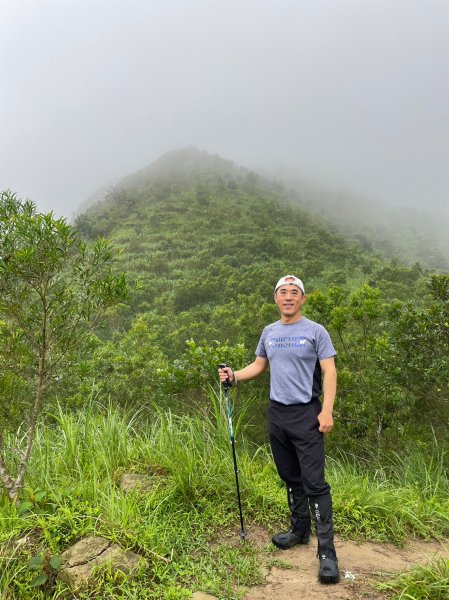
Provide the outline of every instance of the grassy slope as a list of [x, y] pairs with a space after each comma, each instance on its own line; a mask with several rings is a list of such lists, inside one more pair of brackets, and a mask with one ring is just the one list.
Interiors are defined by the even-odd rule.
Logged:
[[[242, 341], [252, 348], [255, 340], [244, 329], [232, 327], [248, 310], [253, 312], [255, 331], [277, 313], [261, 315], [259, 324], [257, 311], [262, 302], [271, 302], [273, 284], [282, 273], [293, 272], [304, 279], [308, 292], [339, 283], [350, 289], [364, 282], [373, 282], [382, 289], [385, 298], [407, 294], [422, 274], [419, 268], [390, 267], [386, 261], [324, 227], [308, 212], [292, 206], [285, 198], [282, 188], [216, 158], [203, 164], [202, 157], [194, 153], [194, 170], [189, 170], [191, 162], [169, 155], [169, 160], [126, 180], [103, 202], [92, 207], [77, 218], [77, 226], [89, 238], [104, 235], [113, 239], [123, 251], [122, 264], [132, 277], [139, 280], [140, 286], [133, 295], [131, 314], [147, 311], [152, 313], [157, 324], [159, 345], [169, 355], [174, 356], [182, 350], [187, 338], [210, 340], [227, 338], [232, 342]], [[227, 307], [228, 319], [218, 307]]]

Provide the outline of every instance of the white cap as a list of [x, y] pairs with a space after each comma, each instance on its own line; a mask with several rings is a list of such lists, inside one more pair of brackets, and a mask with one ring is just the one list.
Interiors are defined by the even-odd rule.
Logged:
[[277, 282], [275, 289], [275, 293], [276, 292], [278, 288], [284, 285], [293, 285], [297, 286], [305, 295], [304, 285], [302, 281], [295, 276], [293, 275], [287, 275], [283, 277]]

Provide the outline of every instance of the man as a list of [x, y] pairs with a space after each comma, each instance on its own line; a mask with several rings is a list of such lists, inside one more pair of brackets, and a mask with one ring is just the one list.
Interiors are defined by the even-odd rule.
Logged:
[[[324, 478], [324, 443], [323, 434], [333, 430], [333, 407], [336, 394], [336, 383], [337, 377], [334, 359], [336, 353], [328, 333], [323, 326], [302, 316], [301, 309], [306, 299], [303, 282], [292, 274], [281, 278], [276, 285], [274, 299], [280, 312], [280, 320], [268, 325], [263, 331], [257, 347], [255, 361], [236, 373], [229, 367], [218, 370], [222, 383], [228, 379], [231, 385], [255, 378], [270, 365], [270, 403], [268, 414], [270, 444], [279, 475], [286, 484], [291, 515], [291, 530], [273, 536], [272, 541], [277, 547], [284, 549], [309, 542], [311, 527], [310, 511], [315, 521], [318, 541], [319, 579], [322, 583], [338, 583], [339, 572], [333, 536], [332, 502], [329, 485]], [[323, 393], [323, 403], [321, 407], [320, 397]]]

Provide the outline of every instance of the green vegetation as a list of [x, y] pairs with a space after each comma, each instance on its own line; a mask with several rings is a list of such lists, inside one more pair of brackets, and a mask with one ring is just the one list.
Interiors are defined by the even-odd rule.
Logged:
[[[73, 390], [74, 402], [81, 402], [92, 381], [103, 398], [111, 397], [124, 406], [161, 404], [176, 410], [196, 409], [205, 397], [201, 387], [215, 375], [217, 363], [223, 360], [236, 367], [252, 360], [262, 327], [277, 318], [272, 286], [282, 273], [294, 272], [304, 280], [309, 298], [304, 313], [328, 327], [338, 352], [339, 394], [337, 405], [338, 428], [330, 441], [330, 452], [334, 447], [381, 458], [382, 453], [419, 438], [421, 445], [432, 444], [433, 435], [445, 440], [449, 409], [449, 304], [446, 296], [449, 284], [447, 275], [427, 272], [418, 264], [407, 267], [369, 252], [359, 243], [348, 241], [324, 227], [314, 215], [289, 203], [281, 184], [268, 182], [253, 173], [234, 167], [231, 163], [191, 149], [163, 156], [156, 164], [128, 179], [108, 194], [105, 201], [91, 207], [76, 220], [77, 227], [89, 240], [107, 234], [120, 248], [123, 267], [138, 286], [129, 306], [116, 317], [114, 338], [110, 342], [105, 331], [76, 381], [84, 380], [84, 389]], [[242, 398], [256, 398], [252, 438], [261, 444], [266, 438], [264, 416], [267, 382], [265, 377], [238, 390]]]
[[406, 207], [389, 207], [377, 199], [359, 198], [348, 193], [333, 194], [328, 191], [315, 189], [293, 182], [291, 191], [289, 195], [293, 204], [298, 205], [319, 216], [332, 229], [342, 234], [345, 238], [355, 240], [366, 250], [379, 253], [398, 264], [412, 265], [418, 262], [426, 268], [443, 272], [449, 270], [449, 239], [447, 235], [447, 221], [448, 213], [443, 206], [439, 212], [429, 213], [425, 204], [418, 208]]
[[[259, 551], [253, 544], [236, 544], [238, 524], [232, 460], [221, 398], [217, 396], [217, 364], [224, 361], [237, 368], [252, 360], [262, 327], [277, 319], [272, 287], [281, 275], [292, 272], [304, 279], [308, 298], [304, 313], [329, 329], [338, 354], [339, 389], [334, 433], [327, 437], [328, 475], [334, 494], [336, 530], [343, 536], [401, 543], [409, 536], [442, 537], [449, 533], [447, 426], [449, 419], [449, 275], [427, 271], [421, 264], [404, 265], [373, 253], [363, 240], [349, 242], [304, 208], [291, 205], [283, 187], [216, 157], [190, 150], [169, 154], [109, 192], [105, 200], [85, 210], [72, 227], [8, 193], [2, 194], [0, 237], [1, 298], [0, 303], [0, 474], [7, 489], [11, 470], [21, 469], [23, 443], [29, 448], [27, 473], [15, 483], [15, 494], [0, 495], [0, 596], [8, 600], [66, 597], [64, 585], [57, 580], [60, 553], [85, 535], [100, 535], [140, 554], [148, 563], [133, 582], [101, 568], [95, 584], [81, 598], [185, 598], [199, 588], [225, 599], [242, 598], [245, 588], [260, 581]], [[286, 519], [285, 491], [279, 481], [266, 443], [265, 416], [268, 380], [267, 374], [232, 391], [244, 514], [249, 523], [274, 528]], [[149, 492], [122, 492], [119, 483], [123, 473], [148, 475], [153, 484]], [[25, 426], [24, 413], [40, 386], [43, 396]], [[135, 284], [125, 304], [127, 288], [124, 277], [111, 271], [113, 262]], [[388, 589], [405, 590], [412, 580], [400, 579]]]
[[389, 597], [396, 600], [446, 600], [448, 596], [449, 582], [449, 560], [442, 559], [428, 565], [417, 567], [384, 584], [378, 586], [379, 590], [389, 592]]
[[[245, 587], [261, 581], [257, 548], [250, 540], [242, 545], [238, 540], [239, 525], [231, 455], [225, 414], [224, 399], [211, 391], [209, 404], [199, 416], [179, 416], [165, 412], [154, 413], [148, 422], [139, 414], [125, 414], [117, 408], [90, 403], [83, 412], [69, 412], [61, 408], [48, 418], [48, 425], [39, 428], [27, 481], [28, 498], [35, 498], [20, 510], [4, 501], [0, 511], [0, 594], [7, 598], [44, 598], [44, 592], [55, 598], [63, 594], [64, 584], [57, 583], [31, 591], [30, 586], [37, 574], [27, 561], [36, 556], [59, 556], [65, 548], [87, 535], [99, 535], [115, 541], [141, 555], [149, 564], [135, 581], [120, 580], [119, 590], [107, 572], [82, 598], [110, 597], [125, 598], [188, 598], [188, 591], [200, 589], [228, 599], [242, 597]], [[330, 461], [329, 478], [334, 490], [337, 531], [344, 536], [401, 542], [409, 535], [444, 536], [449, 532], [449, 480], [446, 472], [436, 465], [444, 464], [445, 457], [436, 448], [434, 466], [416, 459], [416, 455], [395, 459], [382, 471], [373, 476], [370, 468], [348, 458]], [[275, 527], [285, 520], [285, 490], [277, 478], [268, 447], [248, 443], [242, 419], [236, 423], [243, 506], [246, 522]], [[119, 481], [125, 471], [147, 475], [152, 484], [151, 491], [121, 492]], [[27, 536], [32, 540], [29, 545], [12, 544]]]
[[[110, 308], [127, 297], [127, 285], [123, 275], [115, 275], [112, 271], [113, 254], [109, 243], [102, 239], [91, 245], [81, 242], [74, 229], [62, 219], [56, 220], [52, 214], [40, 215], [31, 201], [21, 202], [12, 193], [4, 192], [0, 197], [0, 315], [4, 320], [0, 322], [0, 335], [4, 351], [0, 357], [0, 380], [5, 388], [17, 396], [26, 415], [27, 427], [25, 446], [15, 470], [6, 456], [2, 438], [0, 434], [0, 477], [12, 501], [16, 498], [21, 487], [31, 453], [36, 427], [46, 390], [54, 384], [67, 362], [83, 344], [83, 339], [93, 328]], [[17, 413], [17, 404], [4, 403], [5, 414]], [[17, 384], [19, 394], [13, 393]]]

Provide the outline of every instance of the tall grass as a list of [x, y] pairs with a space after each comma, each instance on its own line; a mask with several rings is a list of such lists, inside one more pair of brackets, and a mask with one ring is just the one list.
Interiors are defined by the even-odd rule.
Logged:
[[354, 457], [339, 456], [338, 459], [328, 460], [328, 474], [334, 490], [335, 519], [337, 528], [341, 534], [352, 536], [356, 534], [372, 540], [401, 542], [408, 536], [415, 536], [425, 538], [445, 538], [449, 532], [449, 478], [444, 465], [447, 458], [446, 450], [435, 444], [432, 455], [426, 457], [412, 453], [407, 456], [393, 455], [388, 458], [384, 468], [371, 468], [369, 463], [358, 463]]
[[[20, 517], [4, 498], [0, 518], [5, 525], [0, 535], [0, 542], [30, 530], [39, 531], [41, 548], [51, 548], [51, 553], [58, 553], [70, 544], [87, 535], [103, 535], [139, 552], [149, 559], [151, 568], [142, 589], [154, 589], [154, 598], [162, 598], [161, 590], [174, 584], [173, 598], [177, 597], [176, 588], [188, 582], [190, 589], [201, 587], [234, 597], [236, 581], [247, 584], [259, 581], [255, 549], [250, 546], [225, 550], [218, 545], [210, 548], [207, 542], [224, 527], [236, 521], [233, 463], [228, 434], [224, 425], [223, 398], [217, 396], [209, 414], [196, 417], [181, 417], [168, 413], [155, 413], [150, 421], [144, 422], [139, 414], [127, 415], [111, 407], [90, 403], [82, 413], [74, 414], [60, 409], [51, 418], [51, 425], [39, 429], [27, 477], [27, 487], [32, 490], [41, 489], [48, 491], [48, 499], [58, 507], [56, 511], [43, 516], [32, 511]], [[4, 597], [13, 580], [15, 597], [26, 597], [28, 574], [22, 574], [4, 560], [1, 564], [0, 597]], [[129, 470], [153, 476], [154, 484], [149, 492], [123, 494], [119, 485], [120, 476]], [[241, 462], [242, 494], [247, 489], [246, 483], [258, 469], [261, 454], [254, 456], [245, 442], [241, 442], [238, 452]], [[169, 557], [170, 563], [160, 560], [160, 556]], [[251, 503], [247, 500], [245, 507], [250, 513]]]
[[[0, 501], [0, 555], [11, 560], [0, 559], [0, 597], [30, 598], [29, 575], [25, 567], [27, 555], [39, 551], [58, 553], [85, 535], [102, 535], [138, 552], [147, 558], [150, 567], [137, 582], [124, 585], [117, 598], [185, 598], [188, 590], [203, 589], [227, 599], [241, 597], [242, 587], [260, 581], [256, 550], [250, 543], [229, 548], [219, 543], [223, 531], [238, 532], [239, 526], [233, 462], [223, 396], [210, 390], [210, 406], [199, 416], [182, 416], [156, 411], [148, 421], [140, 413], [126, 414], [109, 405], [103, 406], [91, 401], [83, 411], [75, 414], [61, 408], [38, 430], [26, 484], [31, 490], [45, 489], [48, 514], [39, 514], [38, 507], [20, 516], [3, 495]], [[333, 489], [336, 530], [346, 536], [400, 542], [410, 535], [430, 537], [449, 533], [449, 483], [445, 466], [446, 456], [437, 446], [433, 455], [425, 459], [416, 455], [393, 457], [383, 469], [372, 470], [370, 466], [345, 455], [328, 460], [328, 477]], [[278, 479], [268, 446], [255, 447], [246, 441], [242, 413], [234, 424], [244, 516], [247, 522], [274, 525], [288, 518], [284, 486]], [[124, 493], [118, 484], [121, 474], [131, 471], [148, 475], [154, 482], [147, 492]], [[6, 542], [32, 531], [37, 539], [34, 549], [18, 549], [12, 557]], [[64, 592], [59, 583], [52, 593], [54, 599]], [[102, 595], [110, 584], [105, 580]], [[91, 597], [99, 597], [96, 589]]]
[[420, 490], [420, 494], [426, 498], [431, 498], [441, 494], [449, 496], [449, 480], [448, 476], [449, 460], [449, 452], [447, 447], [439, 444], [435, 436], [431, 453], [425, 453], [416, 452], [405, 455], [397, 454], [393, 454], [389, 463], [386, 464], [386, 469], [389, 474], [391, 479], [401, 483], [407, 487], [414, 487]]
[[442, 559], [436, 562], [433, 562], [427, 565], [417, 567], [387, 582], [377, 585], [379, 590], [389, 593], [389, 597], [393, 600], [446, 600], [449, 596], [449, 559]]

